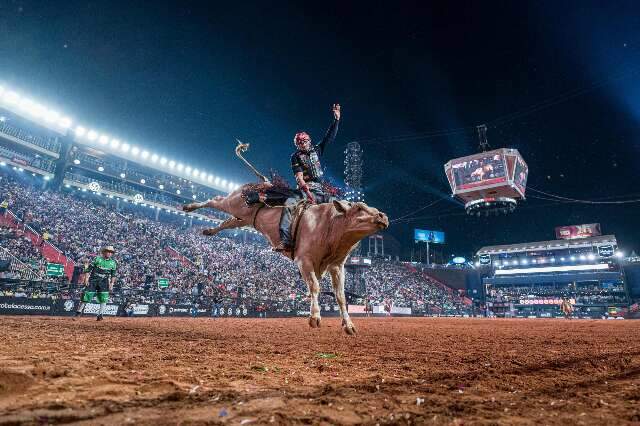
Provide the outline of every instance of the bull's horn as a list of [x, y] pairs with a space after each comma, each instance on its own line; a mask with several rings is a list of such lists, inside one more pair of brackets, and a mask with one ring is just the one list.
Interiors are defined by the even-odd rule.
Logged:
[[249, 143], [243, 143], [238, 139], [235, 140], [239, 143], [238, 144], [235, 149], [235, 153], [254, 174], [265, 183], [269, 183], [269, 179], [262, 174], [250, 163], [243, 157], [242, 153], [245, 152], [249, 149]]

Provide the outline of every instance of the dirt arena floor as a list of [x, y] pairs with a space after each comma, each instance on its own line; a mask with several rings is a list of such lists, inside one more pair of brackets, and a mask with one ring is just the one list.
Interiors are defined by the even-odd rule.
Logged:
[[355, 318], [358, 335], [352, 338], [341, 333], [338, 319], [324, 319], [321, 329], [309, 329], [305, 318], [275, 319], [108, 318], [100, 323], [89, 317], [77, 321], [56, 317], [0, 317], [0, 424], [92, 424], [418, 424], [640, 424], [640, 321]]

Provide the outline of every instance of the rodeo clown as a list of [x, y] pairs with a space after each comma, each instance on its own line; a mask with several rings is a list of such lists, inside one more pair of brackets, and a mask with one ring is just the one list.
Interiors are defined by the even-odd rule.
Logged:
[[114, 246], [106, 246], [101, 251], [101, 255], [96, 256], [94, 260], [87, 266], [84, 272], [84, 282], [85, 288], [82, 295], [81, 301], [75, 314], [75, 317], [82, 315], [86, 304], [90, 302], [95, 295], [100, 305], [97, 317], [97, 321], [103, 320], [103, 315], [109, 295], [109, 293], [115, 283], [117, 263], [112, 257], [115, 252]]

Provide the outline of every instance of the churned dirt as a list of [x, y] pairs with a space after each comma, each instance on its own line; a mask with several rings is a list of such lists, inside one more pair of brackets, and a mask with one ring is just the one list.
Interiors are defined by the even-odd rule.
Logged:
[[79, 424], [230, 424], [625, 424], [640, 423], [640, 322], [627, 321], [355, 318], [358, 335], [352, 338], [341, 332], [338, 319], [324, 319], [320, 329], [309, 329], [305, 318], [275, 319], [109, 318], [100, 323], [89, 317], [77, 321], [56, 317], [0, 317], [0, 424], [74, 423]]

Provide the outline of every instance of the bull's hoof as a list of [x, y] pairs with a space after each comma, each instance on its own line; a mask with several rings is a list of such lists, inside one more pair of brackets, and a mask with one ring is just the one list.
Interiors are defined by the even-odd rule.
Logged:
[[203, 235], [207, 236], [211, 236], [215, 235], [218, 231], [214, 228], [207, 228], [209, 229], [204, 229], [202, 232]]
[[347, 322], [343, 320], [342, 323], [342, 327], [346, 334], [351, 335], [355, 335], [356, 333], [356, 329], [354, 325], [349, 321], [347, 324]]
[[196, 204], [197, 203], [192, 203], [190, 204], [186, 204], [182, 206], [182, 210], [185, 212], [191, 212], [197, 209]]
[[309, 317], [309, 326], [312, 328], [319, 328], [321, 323], [321, 318]]

